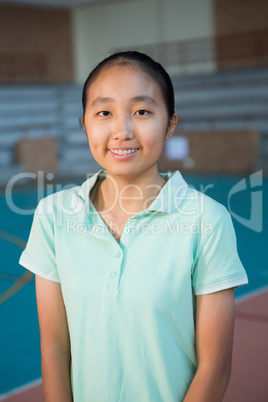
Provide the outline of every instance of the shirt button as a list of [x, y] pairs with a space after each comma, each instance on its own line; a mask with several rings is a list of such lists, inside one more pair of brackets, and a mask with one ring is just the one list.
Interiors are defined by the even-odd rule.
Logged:
[[121, 254], [121, 252], [119, 250], [116, 254], [116, 258], [120, 258]]
[[112, 276], [115, 277], [118, 275], [118, 270], [117, 272], [116, 270], [112, 272]]
[[124, 231], [127, 235], [130, 231], [130, 228], [128, 227], [127, 226], [124, 230]]

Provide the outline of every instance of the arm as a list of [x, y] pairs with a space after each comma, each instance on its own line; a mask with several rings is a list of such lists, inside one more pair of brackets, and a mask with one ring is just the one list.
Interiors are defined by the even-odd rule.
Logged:
[[66, 313], [61, 291], [60, 283], [56, 283], [40, 277], [36, 275], [36, 292], [41, 342], [42, 368], [42, 375], [44, 395], [46, 402], [72, 402], [72, 395], [70, 377], [70, 344], [68, 327]]
[[197, 371], [185, 398], [183, 402], [222, 402], [231, 374], [232, 352], [234, 325], [234, 299], [233, 288], [210, 294], [197, 296], [196, 311], [196, 340], [197, 362]]

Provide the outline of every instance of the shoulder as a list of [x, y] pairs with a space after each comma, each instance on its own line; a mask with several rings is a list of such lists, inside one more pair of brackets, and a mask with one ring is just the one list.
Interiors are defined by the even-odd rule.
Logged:
[[101, 168], [101, 170], [92, 176], [91, 176], [79, 186], [74, 186], [70, 188], [59, 191], [45, 197], [40, 201], [37, 208], [37, 212], [43, 212], [45, 209], [45, 212], [50, 214], [54, 213], [65, 212], [67, 215], [80, 213], [86, 209], [88, 205], [89, 198], [89, 194], [94, 185], [99, 177], [105, 177], [106, 173]]
[[219, 221], [225, 216], [229, 214], [229, 213], [225, 206], [220, 203], [214, 199], [204, 193], [199, 191], [192, 187], [188, 186], [183, 202], [181, 206], [181, 213], [193, 217], [193, 219], [204, 219], [208, 221], [215, 222]]
[[[229, 213], [228, 212], [224, 205], [223, 205], [207, 195], [203, 192], [198, 190], [187, 183], [179, 171], [172, 172], [172, 174], [168, 182], [170, 184], [166, 186], [167, 191], [162, 195], [171, 207], [172, 208], [165, 208], [175, 212], [175, 217], [180, 219], [180, 221], [185, 221], [190, 222], [197, 221], [201, 219], [205, 219], [214, 222]], [[171, 220], [174, 218], [174, 214], [172, 214]]]
[[46, 216], [54, 215], [58, 213], [66, 212], [71, 213], [76, 210], [75, 206], [76, 207], [80, 199], [80, 203], [84, 204], [84, 200], [81, 196], [82, 186], [76, 186], [71, 188], [58, 191], [45, 197], [40, 200], [36, 209], [36, 213], [40, 215], [48, 215]]

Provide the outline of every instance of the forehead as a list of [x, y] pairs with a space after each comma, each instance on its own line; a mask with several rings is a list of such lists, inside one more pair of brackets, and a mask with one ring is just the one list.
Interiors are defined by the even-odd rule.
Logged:
[[125, 96], [130, 96], [137, 95], [141, 92], [156, 96], [162, 96], [161, 90], [158, 83], [145, 71], [137, 64], [116, 64], [103, 69], [89, 87], [87, 95], [88, 99], [97, 96], [107, 96], [111, 94]]

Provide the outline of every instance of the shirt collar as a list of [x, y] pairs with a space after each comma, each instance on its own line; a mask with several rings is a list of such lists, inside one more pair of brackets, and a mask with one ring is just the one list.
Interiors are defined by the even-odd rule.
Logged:
[[171, 213], [177, 209], [178, 209], [180, 205], [185, 197], [188, 188], [187, 184], [179, 171], [175, 171], [170, 173], [159, 173], [161, 177], [168, 181], [165, 184], [162, 188], [158, 195], [149, 207], [148, 210], [162, 212], [167, 213]]
[[90, 194], [95, 184], [98, 180], [104, 180], [106, 176], [106, 171], [102, 169], [88, 179], [82, 184], [79, 192], [78, 195], [80, 197], [84, 200], [86, 204], [89, 204], [90, 200]]
[[[179, 207], [185, 197], [188, 188], [187, 184], [178, 170], [173, 172], [165, 173], [159, 173], [161, 177], [168, 181], [165, 184], [162, 188], [158, 195], [148, 208], [147, 211], [157, 211], [167, 213], [171, 213]], [[102, 169], [83, 183], [78, 193], [79, 198], [84, 201], [84, 206], [87, 211], [89, 210], [90, 200], [90, 193], [94, 186], [97, 180], [104, 180], [106, 176], [106, 171]]]

